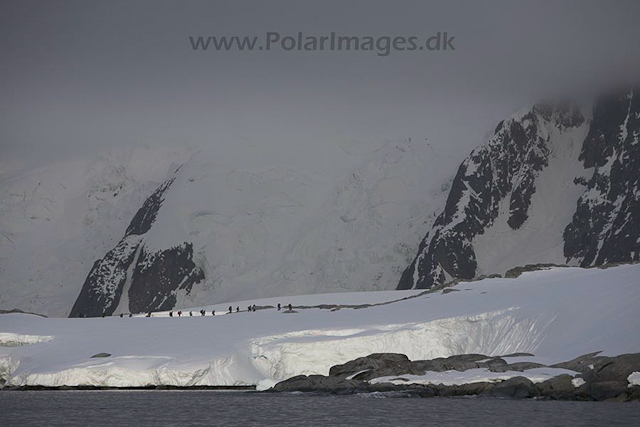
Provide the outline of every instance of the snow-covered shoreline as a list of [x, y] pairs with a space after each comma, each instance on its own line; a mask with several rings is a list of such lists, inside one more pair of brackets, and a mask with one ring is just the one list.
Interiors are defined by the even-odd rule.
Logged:
[[[459, 283], [453, 292], [428, 294], [390, 304], [361, 309], [345, 308], [334, 310], [315, 308], [295, 309], [299, 306], [371, 304], [416, 295], [416, 291], [349, 294], [314, 295], [251, 301], [231, 304], [245, 310], [250, 303], [260, 306], [292, 303], [296, 313], [286, 313], [275, 308], [211, 317], [209, 312], [224, 313], [230, 305], [206, 307], [207, 316], [201, 317], [197, 308], [183, 310], [183, 318], [169, 318], [160, 312], [153, 317], [72, 319], [46, 318], [23, 314], [0, 314], [0, 336], [13, 346], [0, 346], [0, 376], [8, 386], [76, 386], [133, 387], [156, 385], [179, 386], [212, 386], [265, 384], [302, 374], [327, 374], [331, 366], [374, 353], [403, 353], [414, 361], [472, 353], [495, 355], [523, 352], [536, 354], [527, 360], [547, 365], [568, 360], [589, 352], [602, 351], [604, 356], [640, 352], [640, 320], [636, 314], [640, 303], [640, 265], [625, 265], [607, 269], [560, 268], [526, 273], [515, 279], [492, 279]], [[90, 357], [102, 351], [111, 355], [103, 358]], [[29, 341], [16, 345], [21, 336], [29, 336]]]

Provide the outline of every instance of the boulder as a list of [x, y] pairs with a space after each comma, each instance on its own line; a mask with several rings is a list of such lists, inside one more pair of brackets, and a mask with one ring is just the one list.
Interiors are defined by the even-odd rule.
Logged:
[[462, 355], [457, 355], [444, 358], [439, 358], [428, 360], [416, 361], [412, 362], [413, 370], [417, 374], [423, 374], [428, 371], [441, 372], [453, 370], [460, 371], [464, 371], [481, 367], [487, 368], [490, 366], [506, 364], [506, 361], [499, 358], [490, 358], [489, 356], [478, 354], [466, 354]]
[[512, 398], [527, 398], [538, 397], [540, 393], [532, 381], [524, 377], [518, 376], [501, 382], [492, 387], [487, 394], [493, 397]]
[[576, 392], [576, 388], [572, 381], [573, 377], [567, 374], [564, 374], [554, 377], [541, 383], [536, 384], [536, 387], [540, 393], [541, 396], [556, 400], [572, 399]]
[[538, 368], [547, 366], [539, 363], [531, 362], [518, 362], [511, 364], [497, 365], [489, 366], [489, 370], [493, 372], [501, 372], [514, 371], [523, 372], [526, 370]]
[[518, 352], [514, 353], [511, 353], [507, 355], [498, 356], [503, 358], [516, 357], [534, 357], [535, 355], [530, 353]]
[[626, 400], [627, 385], [626, 381], [598, 381], [590, 384], [589, 393], [591, 398], [598, 401], [605, 400], [609, 400], [619, 398], [622, 400]]
[[363, 386], [363, 382], [352, 380], [347, 380], [343, 378], [322, 376], [323, 375], [312, 375], [308, 376], [304, 375], [299, 375], [278, 383], [271, 389], [274, 391], [296, 391], [309, 392], [313, 391], [320, 392], [331, 392], [335, 393], [344, 390], [353, 390]]
[[442, 385], [432, 386], [435, 390], [438, 396], [445, 397], [474, 396], [489, 393], [491, 389], [495, 386], [493, 383], [485, 382], [478, 382], [474, 383], [457, 385]]
[[617, 381], [626, 382], [625, 386], [628, 384], [627, 379], [630, 374], [636, 371], [640, 371], [640, 353], [636, 353], [634, 354], [625, 354], [614, 357], [604, 359], [595, 364], [593, 371], [594, 377], [594, 381]]
[[413, 373], [412, 363], [406, 355], [393, 353], [375, 353], [368, 356], [358, 358], [341, 365], [336, 365], [330, 368], [329, 376], [345, 378], [360, 373], [357, 379], [367, 379], [385, 376], [392, 376]]

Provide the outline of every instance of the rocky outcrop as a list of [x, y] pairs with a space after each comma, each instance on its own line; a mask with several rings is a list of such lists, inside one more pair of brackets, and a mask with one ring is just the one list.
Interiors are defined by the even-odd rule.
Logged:
[[193, 261], [193, 246], [189, 242], [180, 246], [157, 252], [148, 252], [144, 246], [141, 250], [138, 262], [134, 268], [131, 286], [129, 290], [129, 309], [135, 313], [172, 309], [176, 303], [176, 291], [183, 290], [188, 294], [194, 284], [204, 280], [204, 275], [201, 269], [196, 266]]
[[119, 303], [128, 275], [128, 271], [140, 246], [143, 237], [136, 235], [130, 235], [123, 238], [114, 249], [110, 250], [103, 258], [96, 261], [88, 275], [70, 313], [69, 317], [94, 317], [113, 314]]
[[581, 370], [581, 375], [577, 377], [582, 379], [580, 387], [580, 392], [596, 400], [627, 400], [640, 399], [640, 387], [630, 387], [628, 377], [634, 372], [640, 372], [640, 354], [626, 354], [613, 357], [597, 356], [597, 353], [593, 353], [581, 357], [565, 364], [559, 364], [553, 366], [573, 366]]
[[171, 178], [158, 187], [137, 212], [126, 230], [125, 235], [114, 249], [110, 250], [103, 258], [96, 261], [88, 275], [68, 317], [94, 317], [113, 314], [117, 308], [128, 284], [128, 311], [135, 313], [172, 309], [176, 301], [176, 293], [181, 290], [188, 293], [194, 284], [204, 280], [204, 273], [193, 261], [193, 246], [188, 241], [178, 246], [158, 251], [149, 250], [145, 244], [145, 235], [152, 227], [161, 208], [166, 193], [173, 183], [175, 178]]
[[538, 397], [540, 393], [533, 382], [527, 378], [518, 376], [503, 381], [497, 384], [490, 389], [486, 393], [492, 397], [513, 398], [527, 398]]
[[[501, 259], [525, 249], [536, 232], [549, 228], [549, 221], [562, 221], [553, 228], [563, 231], [545, 237], [549, 247], [563, 247], [563, 252], [554, 256], [553, 263], [587, 266], [640, 260], [640, 145], [638, 141], [640, 130], [640, 97], [631, 89], [624, 93], [601, 98], [593, 105], [593, 113], [569, 104], [537, 104], [501, 122], [489, 142], [475, 149], [460, 166], [451, 187], [445, 207], [421, 243], [417, 254], [400, 278], [397, 289], [427, 289], [458, 279], [469, 280], [481, 275], [501, 273], [511, 268], [528, 263], [549, 262], [525, 258], [512, 265], [500, 264], [503, 271], [491, 271], [491, 263], [479, 268], [477, 251], [486, 251]], [[498, 249], [484, 233], [496, 225], [500, 225], [499, 239], [510, 242]], [[576, 203], [562, 196], [566, 193], [579, 197], [575, 207], [553, 211], [558, 203]], [[531, 224], [531, 216], [534, 211], [545, 218]], [[477, 246], [481, 237], [488, 239], [481, 248]], [[534, 253], [546, 253], [546, 247]]]
[[[629, 384], [628, 378], [631, 373], [640, 371], [640, 353], [622, 355], [615, 357], [599, 357], [596, 352], [552, 366], [567, 369], [575, 368], [580, 374], [574, 376], [563, 373], [538, 384], [520, 375], [493, 382], [478, 382], [454, 385], [414, 383], [402, 376], [423, 375], [428, 372], [463, 371], [480, 368], [493, 372], [525, 371], [546, 366], [538, 363], [526, 362], [507, 363], [504, 359], [513, 356], [493, 357], [476, 354], [457, 355], [445, 358], [411, 361], [404, 354], [385, 353], [371, 354], [331, 368], [328, 376], [318, 375], [299, 375], [278, 383], [270, 391], [278, 392], [287, 391], [316, 392], [340, 394], [383, 392], [401, 392], [422, 397], [445, 397], [479, 395], [491, 397], [520, 399], [527, 398], [543, 398], [557, 400], [640, 400], [640, 387]], [[372, 381], [383, 377], [392, 377], [394, 382]]]

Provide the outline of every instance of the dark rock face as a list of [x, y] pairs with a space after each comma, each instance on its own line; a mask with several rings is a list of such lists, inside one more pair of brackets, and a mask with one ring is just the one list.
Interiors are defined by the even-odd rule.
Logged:
[[171, 178], [163, 183], [160, 187], [155, 190], [150, 197], [145, 200], [141, 209], [139, 209], [125, 232], [125, 237], [131, 235], [142, 235], [148, 232], [153, 224], [161, 207], [164, 200], [164, 196], [166, 192], [174, 182], [175, 178]]
[[586, 184], [585, 194], [578, 200], [578, 206], [571, 222], [564, 231], [565, 246], [564, 253], [568, 260], [578, 260], [581, 266], [599, 265], [608, 263], [640, 261], [640, 245], [638, 241], [640, 236], [640, 145], [639, 141], [640, 123], [640, 95], [632, 91], [603, 98], [596, 104], [590, 130], [583, 144], [580, 157], [586, 167], [595, 169], [592, 176]]
[[117, 307], [127, 279], [127, 272], [134, 259], [136, 253], [142, 240], [141, 236], [134, 235], [123, 238], [114, 249], [110, 250], [103, 258], [95, 262], [83, 285], [82, 289], [72, 309], [69, 317], [78, 317], [82, 315], [88, 317], [97, 317], [103, 315], [111, 315]]
[[188, 294], [194, 284], [204, 280], [204, 272], [193, 263], [193, 245], [187, 242], [175, 247], [158, 251], [150, 251], [145, 245], [145, 235], [153, 225], [164, 200], [165, 194], [174, 181], [173, 177], [158, 187], [137, 212], [126, 231], [125, 235], [115, 248], [109, 251], [103, 258], [96, 261], [88, 275], [68, 317], [112, 315], [119, 305], [126, 283], [131, 283], [128, 291], [129, 303], [129, 311], [136, 313], [174, 308], [177, 290], [185, 290]]
[[454, 180], [443, 212], [437, 218], [432, 229], [421, 242], [418, 255], [402, 275], [397, 289], [425, 289], [444, 283], [452, 278], [471, 279], [476, 276], [476, 256], [472, 243], [473, 239], [491, 225], [498, 216], [501, 203], [507, 200], [509, 207], [509, 216], [507, 222], [513, 231], [519, 229], [527, 220], [531, 198], [536, 190], [535, 183], [537, 175], [549, 164], [550, 146], [550, 133], [541, 130], [553, 127], [562, 130], [580, 126], [585, 120], [577, 110], [570, 106], [537, 105], [520, 117], [513, 117], [499, 124], [493, 137], [487, 144], [476, 148], [460, 166]]
[[174, 307], [176, 300], [175, 292], [179, 290], [185, 290], [188, 294], [194, 284], [204, 280], [204, 273], [193, 262], [193, 246], [190, 242], [179, 246], [159, 252], [147, 252], [145, 246], [141, 250], [138, 262], [135, 267], [129, 292], [129, 307], [132, 312], [146, 312], [158, 310], [168, 310]]
[[565, 104], [538, 104], [523, 114], [515, 115], [499, 124], [494, 135], [488, 143], [474, 150], [460, 166], [454, 180], [444, 209], [421, 243], [416, 257], [403, 273], [398, 284], [397, 289], [426, 289], [458, 279], [473, 279], [477, 274], [477, 258], [473, 243], [476, 236], [483, 234], [498, 218], [501, 209], [506, 210], [506, 222], [511, 230], [519, 230], [527, 223], [539, 175], [549, 164], [556, 138], [570, 133], [582, 125], [589, 126], [587, 135], [581, 143], [582, 147], [579, 159], [587, 170], [593, 167], [593, 176], [587, 180], [581, 177], [575, 177], [574, 185], [585, 185], [584, 193], [580, 199], [570, 224], [563, 224], [566, 228], [559, 240], [564, 239], [564, 259], [558, 259], [557, 264], [578, 263], [583, 266], [640, 260], [640, 145], [638, 141], [640, 129], [640, 98], [633, 90], [624, 94], [600, 99], [595, 105], [593, 119], [585, 118], [576, 107]]

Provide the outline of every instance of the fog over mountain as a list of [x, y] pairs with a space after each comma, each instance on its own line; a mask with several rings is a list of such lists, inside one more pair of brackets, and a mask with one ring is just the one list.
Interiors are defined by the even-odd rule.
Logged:
[[[302, 5], [294, 1], [222, 3], [218, 2], [118, 1], [98, 4], [78, 1], [60, 3], [27, 0], [0, 7], [0, 309], [22, 308], [56, 316], [151, 311], [253, 298], [341, 291], [428, 287], [451, 279], [498, 273], [527, 262], [589, 264], [637, 260], [635, 230], [618, 224], [629, 236], [619, 255], [599, 255], [617, 252], [605, 220], [591, 234], [585, 229], [591, 217], [614, 214], [615, 201], [638, 189], [631, 173], [638, 163], [635, 137], [640, 53], [629, 46], [640, 46], [639, 5], [637, 1], [445, 2], [326, 2]], [[415, 37], [420, 41], [447, 31], [455, 50], [392, 50], [384, 57], [373, 51], [193, 50], [188, 37], [265, 36], [267, 32], [308, 36]], [[450, 241], [437, 237], [461, 264], [451, 267], [431, 244], [435, 231], [456, 225], [456, 213], [466, 209], [471, 224]], [[543, 227], [551, 237], [528, 252], [519, 244]], [[581, 112], [573, 122], [571, 110], [543, 109], [566, 98]], [[635, 201], [627, 200], [624, 211], [636, 218]], [[479, 188], [486, 189], [482, 203], [473, 207]], [[556, 185], [560, 190], [540, 200], [540, 195]], [[598, 101], [600, 94], [617, 94], [609, 101]], [[559, 211], [544, 207], [565, 200]], [[503, 181], [489, 181], [495, 172]]]

